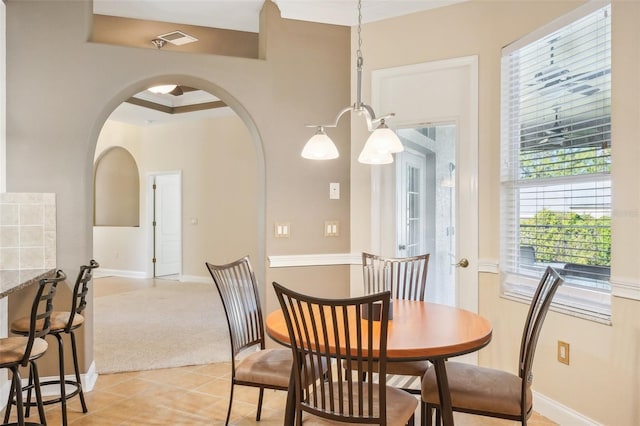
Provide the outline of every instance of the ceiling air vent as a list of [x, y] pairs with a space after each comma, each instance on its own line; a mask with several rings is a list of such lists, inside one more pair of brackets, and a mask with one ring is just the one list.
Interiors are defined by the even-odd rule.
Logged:
[[158, 38], [166, 41], [175, 45], [182, 45], [198, 41], [198, 39], [192, 36], [186, 34], [180, 31], [174, 31], [169, 33], [157, 36]]

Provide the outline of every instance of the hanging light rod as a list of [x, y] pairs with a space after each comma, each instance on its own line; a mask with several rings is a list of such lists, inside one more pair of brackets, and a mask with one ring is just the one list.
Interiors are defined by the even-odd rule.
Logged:
[[387, 164], [393, 162], [392, 153], [400, 152], [405, 149], [394, 131], [387, 126], [385, 120], [396, 115], [391, 113], [377, 118], [372, 107], [362, 102], [362, 70], [363, 64], [361, 30], [362, 15], [361, 13], [362, 3], [358, 0], [358, 25], [357, 30], [358, 34], [357, 65], [357, 83], [356, 102], [352, 105], [346, 107], [339, 111], [333, 123], [320, 125], [309, 125], [305, 127], [316, 128], [316, 132], [305, 145], [301, 154], [303, 158], [318, 160], [336, 159], [340, 155], [334, 143], [325, 132], [325, 128], [335, 128], [343, 115], [348, 112], [355, 112], [365, 117], [368, 129], [371, 134], [358, 158], [359, 162], [367, 164]]

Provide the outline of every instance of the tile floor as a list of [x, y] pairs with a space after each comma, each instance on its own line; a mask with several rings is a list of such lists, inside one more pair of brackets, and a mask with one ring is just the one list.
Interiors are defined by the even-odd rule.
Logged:
[[[189, 425], [200, 426], [223, 425], [228, 405], [230, 363], [219, 363], [206, 365], [103, 375], [99, 376], [95, 388], [85, 396], [90, 411], [83, 415], [78, 398], [71, 399], [68, 409], [69, 423], [73, 425], [159, 425], [166, 426]], [[282, 425], [286, 392], [265, 390], [262, 417], [260, 422], [255, 422], [255, 405], [257, 401], [257, 389], [236, 386], [233, 408], [230, 423], [237, 426], [250, 425], [271, 426]], [[517, 425], [517, 422], [463, 415], [455, 413], [456, 425], [469, 426], [504, 426]], [[61, 412], [58, 404], [47, 406], [46, 414], [48, 426], [61, 425]], [[548, 426], [556, 424], [534, 413], [528, 424], [532, 426]], [[32, 414], [32, 422], [37, 420], [37, 414]]]
[[[89, 413], [83, 414], [77, 397], [69, 401], [68, 410], [69, 424], [74, 426], [87, 425], [103, 426], [120, 425], [134, 426], [141, 425], [182, 426], [222, 426], [226, 417], [230, 387], [230, 363], [213, 364], [113, 374], [100, 374], [94, 389], [85, 395]], [[261, 422], [255, 422], [255, 416], [258, 391], [254, 388], [236, 386], [230, 424], [236, 426], [281, 426], [283, 422], [283, 411], [286, 395], [283, 391], [265, 390]], [[127, 291], [145, 286], [154, 286], [154, 280], [136, 280], [126, 279], [110, 281], [107, 287], [98, 278], [94, 283], [94, 297]], [[467, 426], [509, 426], [519, 424], [515, 422], [454, 413], [456, 425]], [[48, 426], [62, 425], [60, 405], [45, 406]], [[556, 424], [543, 417], [535, 414], [527, 423], [531, 426], [550, 426]], [[37, 421], [37, 410], [31, 416], [31, 421]], [[12, 418], [15, 422], [15, 409]], [[419, 417], [415, 422], [419, 426]]]

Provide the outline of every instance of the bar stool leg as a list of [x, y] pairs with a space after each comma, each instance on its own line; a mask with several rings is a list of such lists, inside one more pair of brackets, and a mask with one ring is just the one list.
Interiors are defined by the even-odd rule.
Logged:
[[[31, 369], [33, 382], [36, 396], [36, 400], [40, 422], [41, 425], [46, 426], [46, 418], [44, 410], [44, 405], [40, 386], [39, 373], [35, 362], [31, 362]], [[27, 407], [28, 408], [30, 404], [28, 404]]]
[[3, 423], [8, 423], [13, 403], [13, 399], [15, 394], [15, 385], [13, 373], [12, 374], [12, 381], [10, 391], [5, 410], [5, 413]]
[[73, 333], [73, 329], [70, 334], [72, 346], [72, 350], [75, 372], [76, 380], [78, 388], [79, 395], [82, 407], [83, 413], [87, 413], [88, 411], [85, 400], [81, 380], [78, 359], [76, 341], [74, 331]]
[[21, 377], [19, 372], [19, 368], [17, 366], [11, 368], [12, 371], [13, 383], [15, 391], [16, 406], [17, 414], [17, 426], [24, 426], [25, 424], [23, 402], [22, 398]]
[[59, 358], [59, 366], [60, 388], [60, 397], [62, 416], [62, 422], [63, 426], [67, 426], [66, 394], [66, 388], [64, 366], [64, 353], [62, 337], [59, 333], [53, 333], [58, 342]]
[[30, 362], [29, 367], [29, 375], [27, 388], [26, 403], [25, 413], [26, 417], [30, 417], [31, 400], [31, 396], [33, 387], [33, 377], [34, 371], [33, 373], [34, 364]]

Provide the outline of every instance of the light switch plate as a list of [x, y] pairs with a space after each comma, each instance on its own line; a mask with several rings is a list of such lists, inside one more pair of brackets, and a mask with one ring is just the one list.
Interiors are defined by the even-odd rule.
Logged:
[[329, 198], [332, 199], [340, 199], [340, 185], [341, 184], [333, 182], [335, 183], [330, 183], [329, 192]]
[[567, 365], [571, 364], [570, 363], [570, 347], [569, 343], [561, 341], [558, 341], [558, 346], [557, 357], [558, 361]]

